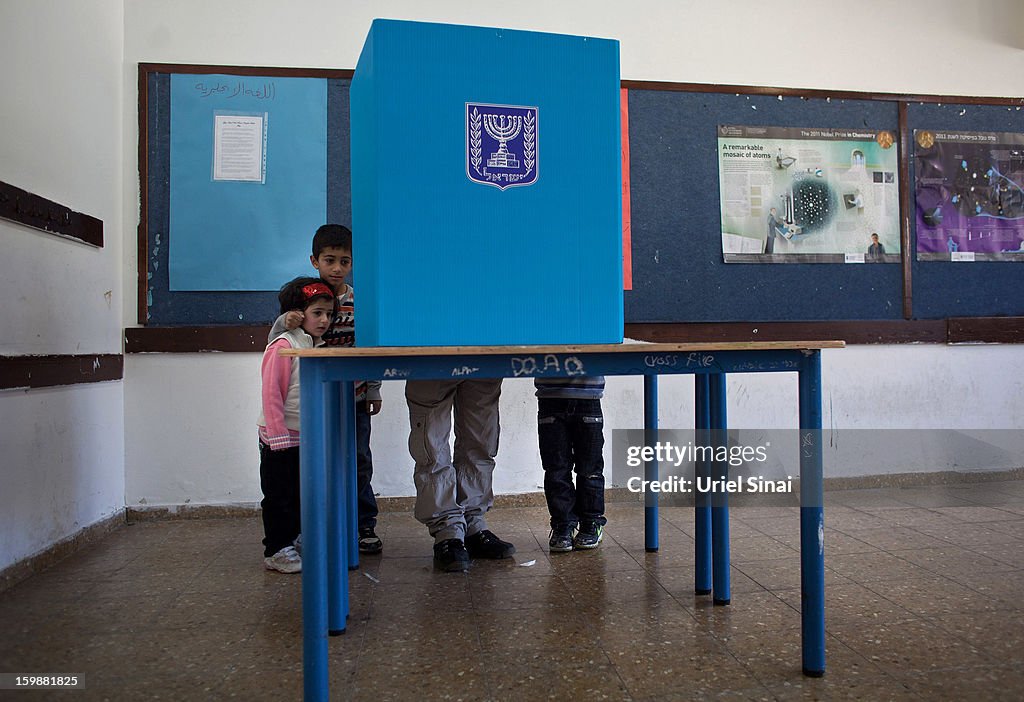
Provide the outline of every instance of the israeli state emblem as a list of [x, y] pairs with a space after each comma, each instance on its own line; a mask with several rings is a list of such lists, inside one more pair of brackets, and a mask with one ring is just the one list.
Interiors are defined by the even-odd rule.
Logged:
[[536, 182], [538, 174], [538, 107], [466, 103], [466, 166], [469, 179], [478, 183], [495, 186], [502, 190], [510, 187], [531, 185]]

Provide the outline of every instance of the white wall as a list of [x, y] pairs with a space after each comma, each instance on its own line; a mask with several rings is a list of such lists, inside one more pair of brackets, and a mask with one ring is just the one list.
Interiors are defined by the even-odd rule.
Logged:
[[[0, 220], [0, 328], [4, 329], [0, 350], [1, 355], [121, 354], [123, 249], [122, 217], [123, 115], [123, 9], [120, 0], [72, 3], [55, 0], [5, 0], [0, 6], [0, 176], [1, 180], [103, 220], [105, 246], [99, 249]], [[23, 391], [0, 391], [0, 447], [0, 570], [124, 508], [123, 385], [122, 381]]]
[[[388, 1], [282, 3], [272, 0], [214, 4], [204, 0], [134, 0], [125, 4], [124, 132], [125, 222], [137, 224], [136, 63], [143, 62], [353, 68], [372, 17], [385, 17], [499, 26], [619, 38], [623, 79], [744, 84], [890, 92], [1005, 96], [1024, 94], [1022, 62], [1021, 7], [1015, 0], [989, 0], [968, 4], [953, 0], [864, 1], [840, 6], [812, 1], [654, 2], [585, 1], [496, 3]], [[259, 500], [255, 427], [258, 356], [254, 354], [152, 355], [126, 357], [127, 504], [231, 503]], [[1023, 428], [1024, 394], [1014, 369], [1024, 366], [1020, 347], [881, 346], [824, 353], [826, 424], [845, 430], [895, 427]], [[497, 492], [537, 491], [541, 479], [534, 424], [535, 404], [528, 381], [506, 381], [502, 402], [502, 447], [494, 482]], [[386, 496], [413, 494], [406, 444], [407, 420], [399, 383], [387, 383], [384, 412], [374, 421], [375, 487]], [[783, 376], [731, 378], [729, 388], [731, 420], [742, 426], [795, 426], [795, 382]], [[852, 449], [830, 456], [826, 475], [855, 475], [955, 468], [955, 460], [918, 446], [886, 460], [864, 457]], [[642, 386], [640, 379], [611, 379], [605, 404], [609, 428], [639, 428]], [[692, 426], [692, 379], [663, 379], [661, 426]], [[126, 245], [122, 297], [134, 299], [136, 270], [135, 247]], [[136, 323], [130, 304], [123, 315], [126, 327]], [[1022, 464], [1010, 456], [1003, 468]]]

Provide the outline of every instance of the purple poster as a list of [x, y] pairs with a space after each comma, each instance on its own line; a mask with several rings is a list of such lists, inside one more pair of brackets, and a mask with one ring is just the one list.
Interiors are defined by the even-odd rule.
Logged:
[[915, 193], [917, 248], [918, 260], [1024, 260], [1024, 134], [1008, 133], [915, 130]]

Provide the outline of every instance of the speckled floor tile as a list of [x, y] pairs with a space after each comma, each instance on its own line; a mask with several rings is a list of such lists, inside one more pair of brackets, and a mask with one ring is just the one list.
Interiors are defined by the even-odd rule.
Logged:
[[991, 530], [1018, 538], [1024, 540], [1024, 519], [1012, 521], [996, 521], [984, 523], [984, 526]]
[[413, 611], [469, 611], [473, 605], [470, 596], [468, 577], [461, 573], [447, 573], [448, 578], [442, 581], [436, 581], [426, 588], [419, 584], [381, 583], [373, 591], [372, 608], [375, 613], [403, 613]]
[[977, 647], [933, 624], [922, 620], [892, 623], [883, 621], [871, 623], [840, 623], [834, 626], [832, 632], [840, 641], [890, 674], [924, 673], [956, 667], [986, 664], [992, 662]]
[[831, 569], [848, 580], [862, 584], [879, 581], [894, 581], [910, 578], [918, 578], [927, 577], [932, 574], [924, 566], [916, 564], [908, 555], [917, 554], [922, 551], [901, 551], [896, 555], [882, 552], [857, 554], [838, 554], [832, 557], [827, 557], [827, 569]]
[[735, 594], [729, 606], [715, 605], [708, 599], [703, 599], [693, 611], [694, 618], [706, 627], [718, 640], [727, 641], [744, 633], [760, 638], [764, 646], [770, 646], [775, 633], [801, 627], [800, 612], [790, 606], [774, 593], [760, 592], [761, 593]]
[[943, 514], [927, 508], [915, 508], [881, 509], [877, 510], [865, 508], [865, 512], [873, 517], [873, 526], [880, 527], [890, 526], [915, 528], [922, 527], [945, 528], [952, 528], [964, 522], [949, 515]]
[[955, 546], [944, 546], [942, 547], [898, 552], [898, 557], [934, 573], [948, 575], [959, 573], [981, 574], [1006, 572], [1016, 569], [1011, 565], [975, 552], [970, 548]]
[[914, 529], [919, 532], [934, 537], [944, 542], [972, 548], [980, 544], [1009, 544], [1024, 548], [1024, 539], [1014, 535], [1005, 533], [999, 530], [1003, 523], [970, 524], [962, 524], [954, 526], [933, 527], [919, 526]]
[[799, 514], [795, 512], [787, 517], [745, 518], [738, 520], [730, 519], [730, 536], [735, 539], [749, 535], [744, 529], [735, 527], [744, 524], [752, 528], [759, 534], [771, 536], [776, 535], [798, 533], [800, 528]]
[[979, 612], [968, 609], [961, 613], [955, 614], [945, 614], [930, 619], [934, 624], [971, 644], [989, 657], [994, 664], [1024, 666], [1024, 627], [1016, 613], [1008, 613], [1004, 611], [987, 611]]
[[830, 506], [842, 506], [860, 509], [866, 508], [875, 509], [905, 509], [907, 504], [898, 498], [898, 489], [882, 488], [864, 489], [831, 491], [825, 492], [826, 510]]
[[804, 676], [792, 676], [783, 682], [767, 686], [769, 690], [779, 702], [825, 700], [830, 701], [908, 702], [912, 701], [923, 702], [943, 699], [939, 697], [925, 698], [916, 693], [907, 682], [890, 676], [878, 677], [867, 676], [853, 679], [836, 676], [832, 670], [827, 668], [825, 676], [818, 678], [811, 678]]
[[910, 689], [926, 700], [961, 700], [982, 699], [995, 702], [1020, 702], [1024, 688], [1024, 670], [1018, 667], [978, 666], [959, 668], [938, 673], [924, 673], [903, 676], [902, 680]]
[[[696, 606], [695, 602], [710, 600], [710, 595], [695, 595], [695, 575], [693, 566], [651, 566], [649, 571], [654, 575], [665, 589], [682, 604], [691, 609]], [[730, 570], [730, 590], [733, 597], [746, 593], [763, 592], [766, 589], [738, 570], [736, 566], [732, 566]]]
[[478, 635], [481, 647], [488, 653], [501, 657], [505, 655], [521, 655], [525, 652], [570, 648], [574, 650], [598, 648], [600, 643], [600, 629], [570, 608], [548, 608], [537, 610], [484, 610], [474, 614], [475, 631]]
[[978, 592], [980, 596], [980, 601], [986, 599], [998, 609], [1013, 610], [1017, 612], [1024, 612], [1024, 569], [1015, 571], [992, 573], [972, 573], [964, 571], [957, 571], [950, 574], [949, 578]]
[[[863, 585], [852, 583], [834, 585], [826, 589], [825, 613], [826, 617], [826, 628], [830, 630], [833, 624], [840, 622], [904, 621], [918, 618], [912, 612]], [[797, 589], [775, 593], [792, 608], [798, 612], [801, 608], [801, 592]], [[900, 581], [907, 584], [913, 581]]]
[[760, 683], [734, 656], [711, 639], [697, 639], [692, 646], [682, 647], [674, 643], [666, 644], [648, 642], [641, 645], [613, 646], [605, 647], [608, 657], [631, 695], [638, 697], [658, 697], [683, 692], [687, 694], [706, 696], [725, 689], [748, 689], [758, 687]]
[[732, 561], [736, 563], [751, 561], [769, 560], [799, 556], [799, 551], [780, 541], [768, 536], [760, 536], [756, 537], [735, 537], [730, 540], [730, 553]]
[[[798, 588], [801, 586], [801, 572], [799, 556], [791, 558], [760, 561], [750, 561], [738, 564], [735, 567], [763, 588], [769, 590], [778, 590]], [[826, 588], [831, 585], [850, 581], [850, 579], [838, 573], [830, 567], [831, 560], [826, 555], [826, 564], [824, 576]]]
[[933, 486], [929, 487], [917, 487], [899, 488], [892, 491], [895, 499], [913, 506], [930, 508], [937, 507], [952, 507], [967, 506], [971, 504], [963, 493], [965, 491], [943, 486]]
[[[856, 539], [880, 550], [891, 552], [904, 550], [941, 547], [949, 543], [941, 539], [907, 527], [881, 527], [868, 529], [849, 529], [844, 532], [847, 536]], [[832, 539], [828, 537], [835, 535], [826, 532], [826, 549], [830, 552], [838, 554]]]
[[[543, 506], [494, 510], [489, 527], [518, 546], [513, 560], [474, 561], [467, 574], [434, 571], [431, 538], [410, 513], [381, 513], [378, 530], [385, 543], [384, 555], [361, 558], [361, 569], [348, 573], [351, 611], [344, 636], [328, 637], [330, 698], [350, 700], [528, 700], [536, 699], [689, 700], [849, 700], [1022, 699], [1024, 690], [1024, 480], [1010, 483], [828, 492], [825, 510], [827, 674], [819, 680], [801, 675], [799, 535], [794, 508], [759, 505], [734, 506], [731, 514], [732, 604], [722, 608], [693, 593], [693, 510], [679, 505], [661, 507], [659, 553], [645, 552], [642, 504], [609, 504], [606, 540], [597, 551], [551, 555], [547, 549], [547, 513]], [[302, 580], [262, 569], [259, 519], [239, 518], [139, 523], [123, 529], [0, 595], [0, 661], [19, 670], [59, 670], [85, 675], [87, 688], [75, 693], [75, 700], [284, 700], [302, 697]]]
[[603, 544], [594, 550], [551, 555], [549, 559], [552, 574], [569, 578], [579, 574], [600, 572], [609, 573], [631, 570], [642, 570], [643, 566], [632, 556], [614, 544]]
[[630, 695], [605, 652], [595, 648], [559, 646], [549, 650], [526, 653], [504, 661], [488, 675], [493, 699], [498, 700], [631, 700]]
[[700, 626], [692, 614], [677, 604], [669, 602], [659, 603], [625, 602], [613, 604], [594, 602], [577, 608], [573, 616], [583, 621], [590, 631], [601, 640], [603, 646], [625, 647], [632, 643], [650, 642], [657, 643], [675, 642], [679, 645], [690, 645], [697, 635], [706, 636], [706, 630]]
[[868, 583], [866, 587], [878, 596], [875, 601], [890, 601], [908, 611], [917, 615], [936, 618], [943, 615], [973, 612], [994, 611], [1002, 608], [1000, 601], [987, 601], [975, 591], [948, 578], [936, 575], [930, 575], [925, 577], [894, 581], [880, 581]]
[[[800, 629], [786, 629], [771, 637], [770, 645], [764, 637], [745, 632], [723, 643], [726, 648], [757, 680], [771, 690], [803, 677]], [[828, 637], [826, 641], [826, 676], [829, 688], [850, 688], [872, 680], [882, 680], [892, 685], [896, 682], [875, 665], [834, 638]]]
[[775, 702], [776, 696], [763, 686], [741, 690], [725, 689], [712, 690], [702, 689], [690, 691], [685, 689], [663, 692], [657, 696], [647, 697], [633, 697], [634, 702], [702, 702], [706, 700], [713, 700], [717, 702]]
[[1001, 509], [997, 507], [967, 505], [969, 506], [952, 506], [931, 508], [936, 512], [949, 516], [961, 522], [980, 523], [1018, 520], [1019, 516], [1012, 512]]
[[482, 700], [490, 698], [490, 687], [494, 681], [494, 675], [478, 651], [433, 651], [431, 655], [408, 656], [403, 654], [407, 647], [401, 642], [396, 642], [396, 653], [377, 663], [358, 664], [350, 688], [336, 692], [337, 699], [398, 702], [410, 700]]
[[[832, 556], [853, 553], [868, 553], [878, 551], [878, 547], [868, 544], [842, 531], [837, 527], [832, 527], [826, 515], [825, 534], [825, 552], [830, 559]], [[776, 535], [772, 538], [788, 546], [799, 554], [800, 546], [800, 536], [798, 532], [792, 534]], [[849, 533], [856, 533], [853, 529]]]
[[522, 610], [556, 608], [572, 608], [573, 598], [568, 587], [562, 579], [553, 575], [542, 575], [536, 577], [508, 579], [483, 582], [471, 580], [470, 591], [473, 608], [477, 611], [502, 610]]

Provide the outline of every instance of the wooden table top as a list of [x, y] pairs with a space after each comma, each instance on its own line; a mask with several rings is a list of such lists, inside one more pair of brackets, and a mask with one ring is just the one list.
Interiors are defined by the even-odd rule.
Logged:
[[621, 344], [508, 346], [425, 346], [403, 347], [324, 347], [310, 349], [285, 349], [278, 352], [283, 356], [308, 357], [365, 357], [497, 355], [576, 354], [599, 353], [678, 353], [704, 351], [804, 350], [819, 350], [845, 347], [845, 342], [840, 340], [813, 341], [717, 342], [693, 343], [661, 343], [627, 342]]

